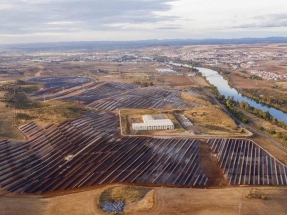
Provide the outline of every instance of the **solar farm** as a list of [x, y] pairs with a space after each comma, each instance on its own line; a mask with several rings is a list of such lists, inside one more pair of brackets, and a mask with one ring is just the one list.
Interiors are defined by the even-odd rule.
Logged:
[[41, 193], [117, 183], [153, 186], [188, 187], [208, 187], [216, 185], [215, 179], [202, 164], [206, 156], [203, 147], [208, 146], [210, 152], [208, 156], [216, 158], [223, 178], [229, 181], [229, 185], [286, 185], [286, 166], [281, 163], [253, 142], [249, 140], [239, 139], [211, 139], [204, 141], [195, 139], [173, 138], [129, 137], [120, 137], [118, 117], [110, 112], [100, 111], [89, 113], [82, 117], [65, 121], [57, 126], [52, 124], [42, 128], [33, 122], [20, 127], [21, 131], [31, 140], [24, 143], [14, 143], [4, 140], [0, 142], [0, 183], [1, 189], [11, 192], [26, 193]]
[[257, 144], [252, 141], [248, 140], [232, 139], [214, 139], [210, 140], [207, 140], [222, 170], [222, 174], [226, 175], [229, 181], [229, 185], [286, 185], [287, 183], [286, 166], [279, 161], [261, 148]]
[[[59, 124], [46, 124], [42, 126], [33, 121], [18, 127], [19, 131], [26, 137], [26, 142], [18, 142], [6, 140], [0, 141], [0, 189], [8, 192], [37, 194], [114, 184], [120, 184], [157, 187], [206, 188], [222, 186], [257, 185], [287, 185], [287, 167], [253, 141], [240, 138], [225, 138], [186, 136], [153, 136], [122, 136], [118, 110], [123, 108], [153, 111], [171, 109], [187, 109], [205, 106], [185, 100], [181, 96], [182, 91], [172, 88], [150, 87], [140, 88], [134, 84], [115, 82], [100, 82], [84, 77], [41, 77], [30, 80], [43, 83], [43, 88], [30, 96], [33, 100], [44, 101], [62, 100], [67, 101], [78, 101], [88, 108], [89, 112], [80, 117], [67, 120]], [[178, 114], [180, 121], [187, 129], [193, 126], [193, 122], [182, 114]], [[190, 90], [184, 93], [195, 97], [200, 96], [198, 92]]]
[[64, 76], [62, 82], [54, 82], [54, 79], [42, 77], [37, 79], [31, 79], [31, 81], [36, 81], [44, 83], [44, 88], [31, 96], [32, 99], [40, 101], [57, 100], [68, 100], [81, 101], [88, 107], [96, 108], [102, 110], [108, 110], [113, 111], [122, 108], [130, 108], [163, 109], [171, 105], [172, 108], [186, 108], [199, 107], [204, 105], [186, 101], [181, 98], [181, 91], [174, 89], [167, 89], [158, 87], [138, 88], [135, 84], [131, 84], [118, 82], [106, 83], [108, 82], [96, 82], [86, 79], [71, 84], [69, 80], [69, 76], [65, 83]]

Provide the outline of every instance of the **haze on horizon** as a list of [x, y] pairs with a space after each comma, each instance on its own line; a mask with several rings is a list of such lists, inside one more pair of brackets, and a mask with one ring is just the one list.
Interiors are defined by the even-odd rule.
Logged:
[[269, 37], [271, 36], [280, 37], [287, 35], [287, 2], [284, 0], [243, 0], [239, 1], [231, 0], [121, 0], [18, 0], [0, 0], [0, 44], [42, 42], [77, 41], [93, 41], [112, 40], [116, 41], [135, 40], [158, 39], [195, 39], [218, 38]]

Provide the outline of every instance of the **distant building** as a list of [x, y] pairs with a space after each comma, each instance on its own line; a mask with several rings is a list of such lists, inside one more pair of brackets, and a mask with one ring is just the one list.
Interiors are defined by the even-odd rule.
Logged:
[[132, 123], [132, 129], [136, 131], [145, 130], [161, 130], [174, 129], [174, 125], [170, 119], [155, 119], [150, 115], [145, 115], [142, 117], [144, 122], [142, 123]]

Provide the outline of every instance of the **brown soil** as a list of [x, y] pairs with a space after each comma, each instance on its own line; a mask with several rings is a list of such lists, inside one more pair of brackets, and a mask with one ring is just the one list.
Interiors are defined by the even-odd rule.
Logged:
[[3, 215], [37, 215], [44, 214], [44, 209], [46, 204], [46, 200], [38, 197], [29, 196], [17, 197], [5, 197], [1, 196], [0, 199], [0, 214]]
[[207, 143], [205, 143], [205, 142], [201, 144], [200, 149], [201, 158], [200, 160], [200, 164], [204, 170], [204, 173], [209, 180], [208, 186], [219, 186], [228, 185], [228, 181], [223, 176], [217, 160], [213, 155], [212, 157], [212, 152], [210, 148]]

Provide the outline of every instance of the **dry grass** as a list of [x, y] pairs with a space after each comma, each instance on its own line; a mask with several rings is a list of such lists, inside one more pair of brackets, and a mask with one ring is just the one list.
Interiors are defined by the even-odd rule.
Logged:
[[231, 134], [238, 133], [239, 135], [239, 131], [237, 126], [233, 119], [232, 119], [220, 109], [213, 107], [197, 107], [199, 108], [194, 108], [190, 110], [186, 110], [184, 113], [191, 121], [195, 123], [196, 127], [197, 125], [200, 131], [201, 129], [201, 133], [210, 134], [224, 134], [233, 133]]
[[284, 89], [287, 89], [287, 82], [276, 82], [276, 86], [277, 85], [280, 87]]
[[136, 202], [127, 202], [127, 204], [125, 206], [124, 211], [125, 213], [129, 213], [139, 211], [146, 211], [152, 208], [154, 204], [154, 190], [150, 190], [142, 199]]
[[13, 124], [14, 122], [14, 116], [15, 112], [13, 108], [7, 107], [6, 108], [6, 104], [2, 102], [0, 102], [0, 139], [15, 139], [24, 140], [24, 137]]
[[190, 102], [196, 103], [199, 104], [207, 105], [211, 105], [210, 101], [206, 100], [193, 96], [190, 95], [186, 93], [181, 93], [181, 98]]
[[46, 102], [41, 102], [41, 107], [24, 110], [18, 110], [18, 113], [24, 113], [34, 118], [32, 120], [18, 119], [17, 122], [18, 125], [24, 124], [29, 122], [30, 121], [37, 121], [51, 123], [57, 124], [67, 119], [78, 117], [88, 111], [88, 110], [82, 107], [81, 106], [81, 105], [76, 102], [68, 101], [69, 102], [63, 101], [48, 101]]
[[[286, 214], [287, 208], [286, 202], [287, 200], [287, 189], [283, 187], [254, 187], [268, 197], [267, 200], [256, 199], [250, 200], [242, 198], [245, 194], [250, 192], [251, 187], [234, 187], [236, 188], [212, 189], [194, 189], [172, 188], [154, 188], [154, 204], [151, 210], [139, 212], [129, 213], [135, 215], [195, 215], [205, 215], [209, 214], [216, 215], [235, 215], [239, 214], [239, 206], [241, 205], [240, 215], [259, 214], [263, 215], [276, 214]], [[99, 209], [96, 204], [101, 194], [108, 187], [104, 187], [99, 189], [92, 189], [87, 191], [69, 194], [63, 193], [59, 196], [42, 199], [31, 197], [20, 198], [18, 197], [0, 197], [0, 203], [1, 215], [38, 215], [42, 214], [49, 215], [102, 215], [107, 214]]]
[[[172, 188], [154, 188], [155, 192], [154, 199], [154, 205], [151, 210], [144, 212], [135, 212], [129, 214], [138, 215], [195, 215], [209, 214], [216, 215], [237, 215], [239, 211], [239, 205], [241, 205], [241, 215], [246, 215], [253, 214], [256, 210], [256, 214], [266, 215], [273, 214], [286, 214], [287, 208], [286, 202], [287, 200], [287, 189], [283, 187], [279, 188], [275, 187], [255, 187], [268, 196], [266, 202], [255, 198], [253, 201], [242, 199], [245, 194], [249, 192], [252, 187], [238, 187], [236, 188], [214, 189], [194, 189]], [[68, 195], [64, 195], [47, 199], [48, 202], [46, 215], [102, 215], [107, 214], [99, 209], [96, 204], [100, 195], [106, 188], [102, 188], [97, 190], [92, 190]]]

